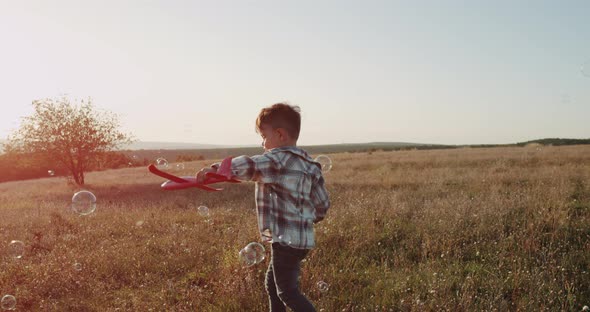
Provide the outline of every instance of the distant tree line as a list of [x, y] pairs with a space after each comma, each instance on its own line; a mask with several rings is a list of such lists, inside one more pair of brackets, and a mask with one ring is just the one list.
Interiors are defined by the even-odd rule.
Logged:
[[176, 158], [176, 162], [189, 162], [193, 161], [204, 160], [205, 159], [203, 155], [177, 155]]

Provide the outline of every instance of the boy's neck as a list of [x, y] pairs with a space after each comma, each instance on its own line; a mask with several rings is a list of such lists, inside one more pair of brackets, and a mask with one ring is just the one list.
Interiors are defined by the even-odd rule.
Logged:
[[285, 142], [285, 144], [280, 146], [281, 147], [297, 147], [297, 141], [295, 140], [293, 141]]
[[275, 147], [275, 148], [290, 147], [297, 147], [297, 141], [292, 141], [290, 142], [286, 142], [283, 144], [281, 144]]

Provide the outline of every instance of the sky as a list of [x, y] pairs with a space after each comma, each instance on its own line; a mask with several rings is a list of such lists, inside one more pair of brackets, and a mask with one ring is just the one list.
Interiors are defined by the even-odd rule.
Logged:
[[0, 138], [5, 138], [19, 126], [21, 117], [32, 115], [32, 100], [68, 95], [72, 100], [91, 98], [97, 108], [118, 114], [123, 130], [138, 140], [234, 145], [257, 145], [262, 142], [254, 130], [255, 119], [261, 108], [280, 102], [301, 106], [302, 128], [298, 145], [376, 142], [403, 142], [449, 144], [481, 144], [512, 143], [547, 137], [590, 138], [590, 1], [356, 1], [288, 0], [184, 1], [16, 1], [0, 0]]

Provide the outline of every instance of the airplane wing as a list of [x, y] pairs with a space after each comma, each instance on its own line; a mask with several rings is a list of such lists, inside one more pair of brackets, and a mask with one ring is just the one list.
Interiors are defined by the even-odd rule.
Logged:
[[199, 183], [196, 182], [196, 178], [194, 177], [182, 177], [182, 179], [186, 180], [186, 182], [180, 183], [171, 180], [163, 182], [161, 186], [161, 187], [166, 190], [177, 190], [189, 188], [194, 187], [202, 189], [208, 191], [220, 191], [223, 189], [221, 188], [215, 188]]
[[163, 171], [159, 170], [153, 163], [148, 166], [149, 171], [154, 174], [167, 179], [161, 186], [164, 190], [176, 190], [194, 187], [209, 191], [221, 191], [223, 188], [216, 188], [208, 186], [207, 184], [211, 184], [223, 182], [239, 183], [240, 181], [230, 178], [228, 178], [228, 174], [231, 178], [231, 157], [226, 159], [222, 162], [224, 175], [218, 174], [207, 174], [204, 183], [197, 183], [196, 177], [188, 176], [179, 177]]
[[178, 183], [188, 183], [189, 181], [171, 174], [165, 172], [158, 169], [157, 168], [154, 164], [150, 164], [148, 167], [149, 171], [154, 174], [175, 182]]

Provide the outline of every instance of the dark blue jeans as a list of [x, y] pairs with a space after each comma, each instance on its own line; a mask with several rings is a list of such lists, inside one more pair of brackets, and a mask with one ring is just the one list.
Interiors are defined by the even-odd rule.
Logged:
[[270, 308], [270, 312], [281, 312], [286, 311], [286, 306], [295, 312], [317, 311], [308, 300], [299, 290], [299, 282], [300, 266], [301, 262], [310, 250], [292, 248], [287, 246], [283, 246], [278, 243], [272, 243], [271, 254], [271, 260], [266, 275], [266, 280], [265, 285], [269, 296]]

